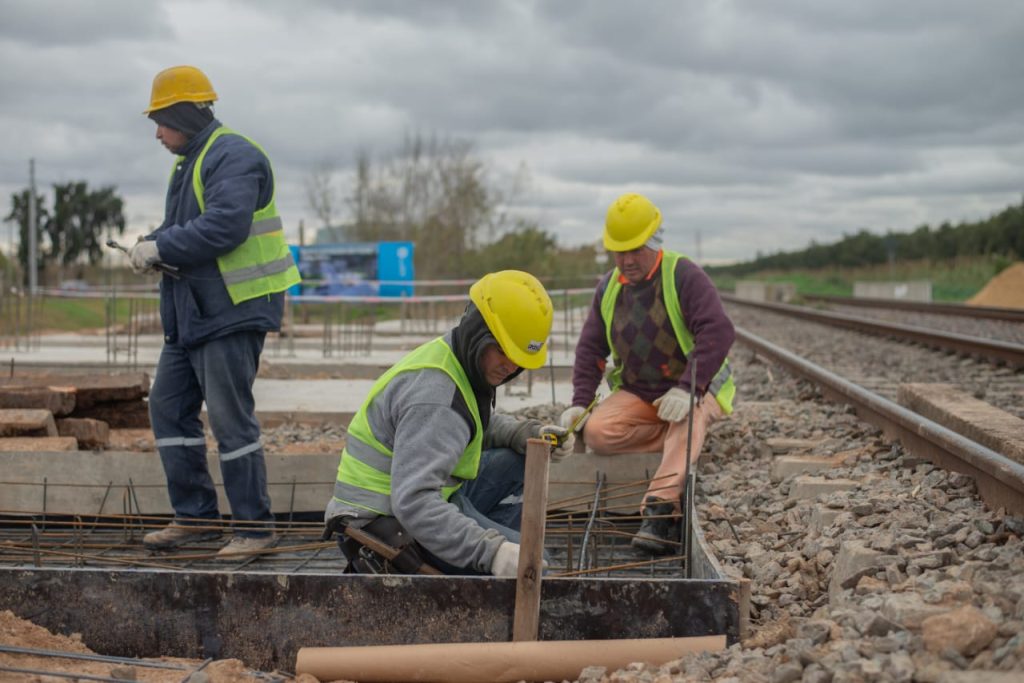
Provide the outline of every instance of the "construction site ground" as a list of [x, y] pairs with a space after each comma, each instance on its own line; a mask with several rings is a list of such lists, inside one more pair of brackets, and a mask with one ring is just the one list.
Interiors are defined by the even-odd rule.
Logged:
[[[443, 332], [443, 325], [434, 333], [403, 334], [383, 323], [373, 348], [326, 357], [314, 327], [290, 339], [269, 335], [254, 389], [257, 411], [263, 425], [263, 439], [268, 455], [311, 455], [336, 456], [344, 445], [346, 424], [365, 398], [376, 376], [420, 343]], [[122, 348], [102, 330], [73, 334], [40, 335], [23, 339], [19, 345], [0, 350], [4, 376], [30, 375], [34, 373], [59, 374], [73, 384], [75, 375], [136, 371], [153, 376], [163, 338], [155, 333], [141, 335]], [[139, 665], [46, 657], [39, 659], [0, 651], [1, 667], [30, 669], [45, 662], [45, 670], [148, 681], [205, 680], [228, 683], [253, 680], [292, 681], [286, 674], [254, 672], [237, 660], [214, 661], [161, 659], [173, 668]], [[498, 389], [497, 408], [504, 412], [534, 415], [552, 420], [571, 399], [572, 340], [579, 330], [559, 335], [556, 328], [548, 367], [524, 375], [508, 386]], [[9, 612], [0, 612], [0, 644], [10, 646], [76, 653], [90, 652], [78, 637], [53, 634]], [[149, 428], [111, 429], [106, 452], [155, 452], [154, 438]], [[5, 680], [44, 680], [31, 673]], [[207, 429], [210, 451], [215, 454], [216, 442]], [[205, 677], [192, 673], [201, 667]], [[209, 548], [210, 554], [216, 551], [216, 543]]]

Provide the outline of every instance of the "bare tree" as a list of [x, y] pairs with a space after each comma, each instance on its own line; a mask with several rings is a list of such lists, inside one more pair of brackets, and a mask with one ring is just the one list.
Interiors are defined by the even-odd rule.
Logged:
[[429, 138], [415, 134], [407, 135], [399, 151], [393, 158], [375, 166], [365, 151], [357, 155], [355, 181], [348, 202], [353, 222], [348, 229], [348, 238], [361, 241], [398, 240], [416, 241], [417, 272], [427, 277], [458, 273], [483, 238], [490, 239], [501, 230], [506, 215], [499, 210], [506, 196], [490, 182], [487, 166], [475, 156], [472, 143], [464, 140]]
[[327, 160], [321, 160], [313, 168], [305, 181], [306, 196], [308, 205], [318, 218], [324, 228], [330, 228], [340, 202], [340, 195], [334, 183], [335, 167], [333, 163]]

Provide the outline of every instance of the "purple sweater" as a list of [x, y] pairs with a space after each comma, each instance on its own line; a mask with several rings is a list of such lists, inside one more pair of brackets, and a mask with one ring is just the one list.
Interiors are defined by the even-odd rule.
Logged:
[[[674, 386], [690, 391], [688, 359], [679, 347], [665, 309], [659, 269], [651, 279], [637, 284], [624, 284], [616, 301], [612, 337], [622, 368], [623, 388], [650, 403]], [[691, 356], [697, 359], [697, 397], [701, 396], [725, 359], [735, 338], [735, 329], [725, 313], [717, 291], [703, 270], [689, 259], [681, 258], [676, 264], [675, 279], [684, 323], [693, 335], [695, 344]], [[592, 399], [603, 377], [606, 361], [610, 354], [601, 309], [601, 301], [611, 276], [609, 271], [599, 282], [576, 349], [573, 377], [573, 406], [587, 406]]]

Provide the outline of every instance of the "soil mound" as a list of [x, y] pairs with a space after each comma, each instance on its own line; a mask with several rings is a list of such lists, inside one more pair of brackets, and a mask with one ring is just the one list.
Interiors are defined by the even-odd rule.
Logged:
[[1024, 308], [1024, 262], [1017, 262], [1004, 270], [992, 279], [973, 297], [966, 302], [971, 305], [1010, 308]]

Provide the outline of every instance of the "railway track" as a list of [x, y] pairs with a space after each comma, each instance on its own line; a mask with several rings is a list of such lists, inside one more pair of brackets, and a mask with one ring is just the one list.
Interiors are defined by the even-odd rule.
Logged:
[[[824, 368], [891, 401], [896, 401], [899, 385], [909, 383], [946, 383], [1018, 417], [1024, 417], [1024, 374], [1018, 369], [948, 352], [938, 351], [918, 343], [912, 344], [832, 325], [805, 316], [809, 311], [795, 307], [770, 308], [737, 304], [730, 301], [726, 309], [735, 324]], [[799, 319], [790, 314], [800, 312]]]
[[1024, 368], [1024, 344], [1014, 343], [986, 337], [942, 331], [935, 329], [891, 322], [882, 322], [877, 319], [823, 311], [793, 305], [743, 300], [731, 295], [722, 295], [724, 300], [736, 306], [750, 307], [774, 312], [786, 316], [808, 320], [828, 325], [919, 343], [926, 346], [955, 352], [966, 355], [983, 358], [1015, 368]]

